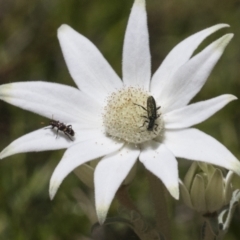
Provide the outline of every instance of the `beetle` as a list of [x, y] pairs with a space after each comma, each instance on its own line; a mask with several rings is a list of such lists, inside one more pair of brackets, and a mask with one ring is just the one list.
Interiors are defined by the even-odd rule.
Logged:
[[147, 112], [147, 116], [141, 116], [145, 118], [147, 118], [146, 119], [141, 127], [142, 127], [146, 124], [144, 123], [148, 123], [147, 130], [149, 131], [153, 131], [157, 129], [158, 125], [158, 124], [155, 123], [155, 120], [160, 117], [160, 114], [157, 113], [157, 110], [159, 110], [161, 106], [157, 107], [156, 106], [156, 102], [153, 96], [149, 96], [147, 99], [147, 108], [146, 108], [141, 105], [133, 103], [136, 105], [140, 107], [146, 111]]
[[59, 122], [61, 121], [52, 120], [51, 119], [50, 124], [52, 127], [53, 130], [56, 126], [57, 130], [57, 132], [56, 139], [58, 136], [58, 132], [61, 131], [72, 141], [74, 140], [69, 136], [72, 136], [72, 138], [75, 134], [74, 130], [72, 129], [72, 125], [64, 125], [66, 124]]

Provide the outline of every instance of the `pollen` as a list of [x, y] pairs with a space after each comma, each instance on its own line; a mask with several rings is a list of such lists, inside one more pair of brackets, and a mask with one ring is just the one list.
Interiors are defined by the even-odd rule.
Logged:
[[127, 142], [137, 144], [148, 141], [155, 138], [161, 134], [163, 129], [163, 121], [161, 115], [160, 107], [156, 101], [156, 108], [149, 108], [147, 105], [148, 98], [152, 96], [144, 90], [140, 88], [128, 87], [117, 91], [112, 93], [107, 99], [106, 105], [104, 109], [103, 118], [103, 122], [106, 133], [111, 136], [116, 138], [121, 139]]

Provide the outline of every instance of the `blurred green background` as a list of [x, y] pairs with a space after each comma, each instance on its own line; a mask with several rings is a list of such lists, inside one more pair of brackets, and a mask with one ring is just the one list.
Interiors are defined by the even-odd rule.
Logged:
[[[75, 86], [69, 74], [62, 55], [56, 35], [57, 28], [64, 23], [68, 24], [92, 41], [100, 50], [121, 77], [121, 64], [123, 37], [132, 4], [132, 0], [25, 0], [0, 0], [0, 83], [34, 80], [43, 80]], [[62, 184], [54, 200], [50, 201], [48, 194], [48, 186], [51, 174], [65, 151], [51, 151], [37, 153], [19, 154], [0, 161], [0, 239], [26, 240], [31, 239], [40, 240], [44, 239], [55, 240], [67, 239], [72, 240], [85, 240], [84, 236], [88, 236], [92, 225], [76, 200], [76, 194], [79, 187], [89, 194], [86, 186], [78, 180], [74, 174], [70, 174]], [[232, 32], [236, 34], [209, 78], [207, 83], [193, 101], [204, 100], [226, 93], [231, 93], [239, 97], [240, 89], [240, 0], [147, 0], [147, 5], [151, 53], [152, 53], [152, 68], [154, 72], [169, 51], [179, 42], [191, 34], [218, 23], [230, 23], [231, 28], [222, 30], [206, 40], [200, 48], [205, 46], [224, 33]], [[235, 101], [205, 122], [196, 126], [221, 141], [240, 160], [240, 101]], [[13, 140], [27, 133], [42, 127], [41, 121], [48, 124], [48, 120], [0, 101], [0, 149], [4, 148]], [[198, 239], [200, 218], [180, 202], [172, 201], [173, 239], [181, 240]], [[130, 190], [134, 200], [146, 216], [150, 215], [149, 208], [150, 203], [147, 184], [142, 166], [139, 166], [136, 178]], [[239, 240], [240, 232], [240, 211], [238, 207], [226, 240]], [[181, 178], [191, 162], [185, 160], [180, 160], [180, 174]], [[114, 203], [108, 216], [117, 216], [117, 205]], [[112, 239], [123, 239], [118, 236]]]

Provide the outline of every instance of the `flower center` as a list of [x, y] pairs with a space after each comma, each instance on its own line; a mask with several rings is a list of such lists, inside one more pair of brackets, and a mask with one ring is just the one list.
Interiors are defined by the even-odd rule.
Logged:
[[128, 142], [138, 144], [152, 139], [157, 137], [162, 132], [163, 128], [163, 121], [161, 117], [160, 108], [155, 101], [155, 99], [147, 92], [142, 89], [138, 88], [128, 87], [113, 93], [109, 96], [107, 100], [107, 104], [104, 109], [103, 120], [104, 126], [107, 134], [124, 140]]

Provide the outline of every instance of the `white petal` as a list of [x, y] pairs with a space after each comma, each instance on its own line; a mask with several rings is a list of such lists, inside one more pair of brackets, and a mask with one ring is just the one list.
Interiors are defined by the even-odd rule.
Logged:
[[166, 84], [168, 84], [168, 80], [170, 76], [174, 74], [178, 68], [187, 62], [192, 55], [195, 50], [204, 39], [216, 31], [222, 28], [230, 26], [226, 24], [218, 24], [216, 25], [211, 27], [203, 30], [187, 38], [174, 47], [164, 60], [158, 69], [155, 73], [152, 78], [151, 87], [151, 91], [154, 96], [157, 96], [162, 95], [162, 91], [164, 91], [165, 85]]
[[123, 82], [128, 86], [139, 86], [149, 90], [149, 85], [151, 73], [151, 65], [149, 45], [149, 40], [147, 24], [147, 16], [145, 6], [145, 0], [135, 0], [130, 16], [127, 27], [125, 35], [123, 51]]
[[195, 103], [176, 110], [174, 110], [163, 115], [165, 127], [167, 129], [173, 129], [186, 128], [202, 122], [209, 118], [210, 117], [225, 106], [227, 104], [232, 101], [238, 99], [234, 96], [229, 94], [225, 94], [205, 101]]
[[116, 192], [123, 181], [130, 171], [137, 159], [139, 155], [140, 151], [139, 149], [132, 145], [127, 145], [120, 150], [109, 155], [104, 157], [98, 164], [95, 170], [94, 176], [95, 192], [95, 205], [100, 225], [105, 221], [106, 216], [111, 203], [114, 197]]
[[14, 141], [3, 150], [0, 154], [0, 159], [19, 153], [30, 152], [35, 152], [51, 150], [62, 149], [67, 148], [75, 143], [65, 136], [60, 133], [56, 139], [56, 131], [54, 131], [50, 129], [40, 129], [25, 135], [19, 138]]
[[177, 71], [168, 82], [168, 83], [164, 88], [161, 95], [158, 100], [163, 107], [163, 112], [168, 112], [181, 107], [187, 105], [190, 100], [197, 94], [205, 83], [213, 68], [221, 56], [225, 48], [234, 35], [232, 34], [227, 34], [211, 44], [198, 54], [192, 58]]
[[0, 99], [1, 99], [11, 104], [19, 107], [23, 109], [28, 110], [41, 115], [49, 118], [53, 118], [62, 122], [69, 122], [75, 121], [85, 123], [87, 122], [89, 126], [93, 126], [100, 123], [100, 112], [101, 108], [99, 104], [92, 99], [75, 88], [65, 85], [54, 83], [36, 81], [32, 82], [22, 82], [6, 84], [0, 86]]
[[122, 86], [122, 82], [115, 72], [113, 70], [106, 60], [95, 46], [86, 38], [64, 23], [58, 30], [58, 37], [64, 57], [70, 73], [76, 84], [83, 92], [94, 98], [98, 100], [102, 103], [108, 94], [113, 91]]
[[179, 197], [178, 173], [178, 171], [177, 160], [171, 152], [164, 144], [155, 142], [154, 141], [150, 141], [141, 145], [144, 147], [139, 157], [140, 161], [142, 162], [147, 169], [159, 178], [160, 178], [163, 183], [169, 191], [172, 196], [176, 199], [180, 198]]
[[224, 146], [212, 137], [196, 129], [185, 129], [183, 130], [169, 130], [165, 132], [164, 142], [167, 146], [173, 153], [177, 157], [185, 158], [191, 160], [200, 161], [212, 164], [223, 167], [236, 173], [240, 176], [240, 163], [236, 157]]
[[50, 187], [49, 191], [51, 200], [55, 195], [57, 190], [65, 177], [72, 171], [77, 167], [86, 162], [105, 155], [113, 152], [119, 149], [123, 144], [106, 137], [105, 135], [100, 132], [94, 136], [96, 137], [89, 140], [78, 143], [69, 148], [68, 148], [60, 162], [54, 171], [50, 181]]

